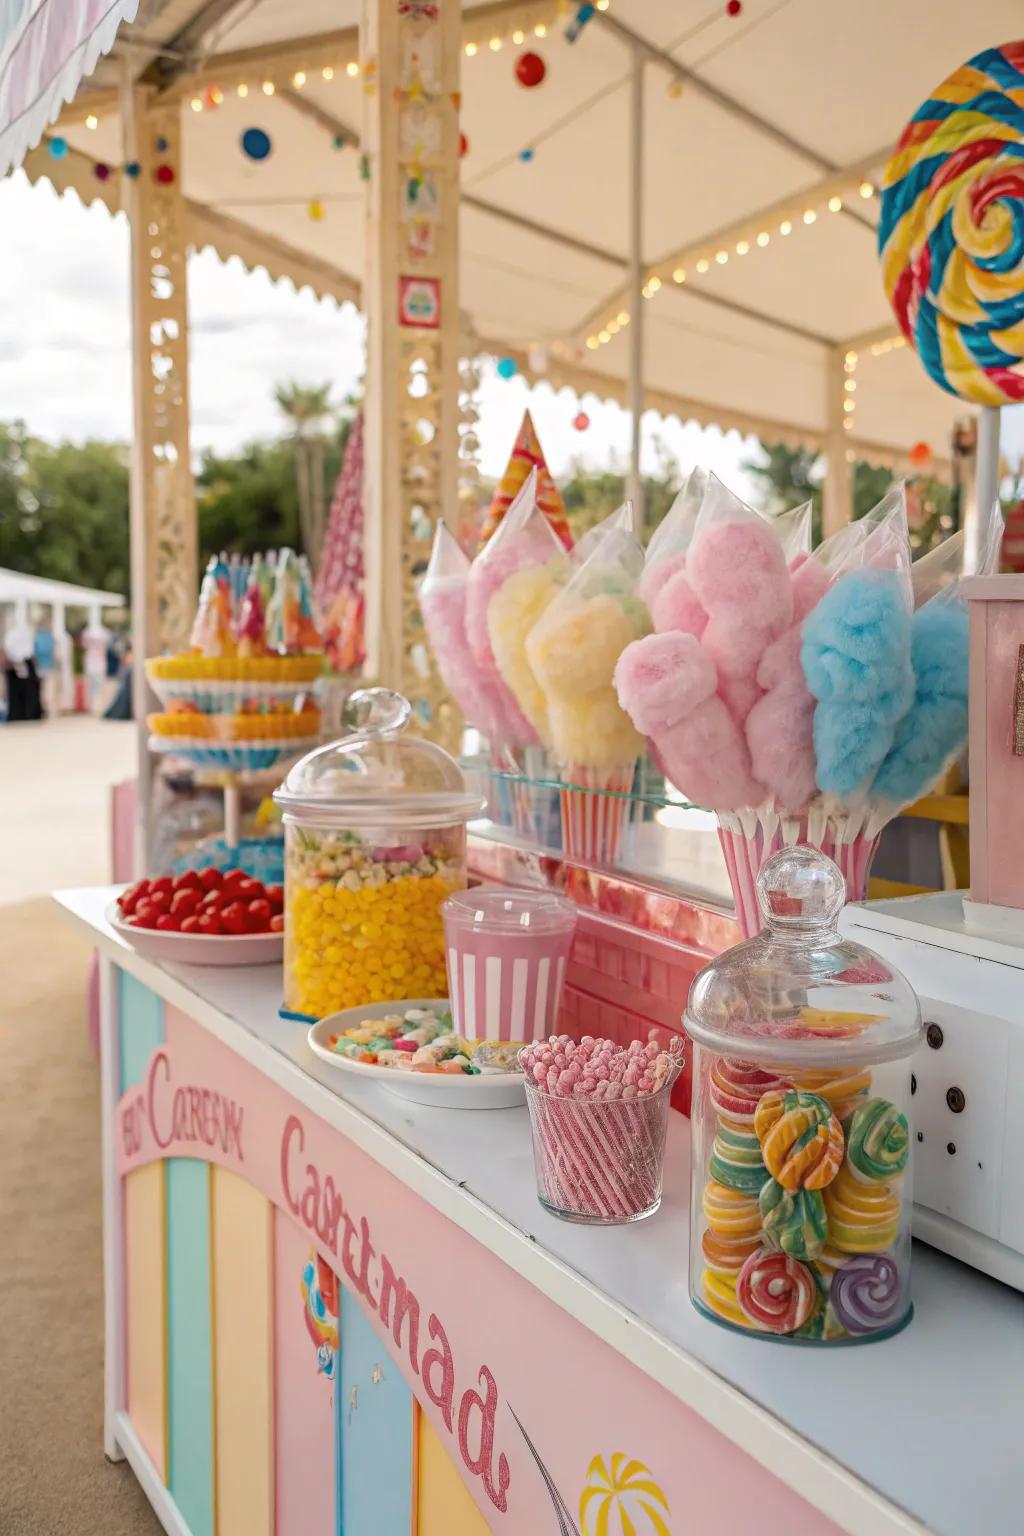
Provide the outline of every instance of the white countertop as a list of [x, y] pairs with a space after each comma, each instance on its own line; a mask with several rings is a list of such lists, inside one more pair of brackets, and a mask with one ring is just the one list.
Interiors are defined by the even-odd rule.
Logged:
[[854, 1536], [929, 1531], [945, 1536], [1018, 1536], [1024, 1527], [1017, 1477], [1024, 1396], [1024, 1296], [918, 1243], [914, 1244], [914, 1322], [896, 1338], [873, 1345], [815, 1350], [744, 1338], [706, 1321], [691, 1307], [687, 1292], [689, 1125], [683, 1115], [671, 1115], [663, 1207], [653, 1218], [631, 1227], [596, 1229], [566, 1224], [547, 1214], [536, 1200], [526, 1108], [483, 1112], [432, 1109], [409, 1104], [378, 1084], [334, 1071], [308, 1050], [305, 1026], [280, 1019], [281, 975], [276, 966], [229, 969], [158, 965], [137, 956], [103, 921], [115, 888], [60, 892], [56, 899], [109, 956], [257, 1066], [635, 1364]]

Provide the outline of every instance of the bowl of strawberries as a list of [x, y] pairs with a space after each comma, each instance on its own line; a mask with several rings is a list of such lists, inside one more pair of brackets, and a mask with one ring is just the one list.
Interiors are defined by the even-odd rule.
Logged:
[[222, 870], [212, 866], [176, 875], [143, 879], [126, 888], [106, 914], [111, 927], [140, 953], [149, 958], [187, 964], [242, 965], [279, 962], [283, 957], [284, 893], [280, 885], [267, 885], [237, 869]]

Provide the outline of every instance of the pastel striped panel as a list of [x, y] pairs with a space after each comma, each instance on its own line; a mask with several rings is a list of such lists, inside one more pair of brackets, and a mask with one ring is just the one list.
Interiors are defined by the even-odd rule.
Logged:
[[164, 1039], [163, 1003], [159, 997], [125, 971], [118, 970], [119, 986], [118, 994], [120, 1089], [121, 1093], [143, 1081], [150, 1054]]
[[313, 1257], [309, 1237], [279, 1210], [274, 1211], [274, 1297], [276, 1536], [332, 1536], [337, 1528], [335, 1458], [335, 1396], [337, 1377], [337, 1282], [331, 1271]]
[[[125, 1398], [127, 1413], [161, 1477], [165, 1479], [167, 1438], [166, 1385], [165, 1168], [161, 1161], [134, 1171], [124, 1179], [125, 1337]], [[118, 1034], [119, 1084], [121, 1094], [142, 1083], [150, 1056], [164, 1038], [163, 1007], [158, 996], [126, 972], [118, 970]]]
[[166, 1161], [167, 1237], [168, 1395], [168, 1487], [193, 1536], [214, 1536], [213, 1443], [213, 1389], [210, 1216], [210, 1164], [193, 1159], [177, 1158]]
[[166, 1294], [165, 1271], [165, 1164], [158, 1160], [128, 1174], [124, 1181], [126, 1404], [128, 1414], [161, 1479], [166, 1481]]
[[416, 1444], [417, 1472], [415, 1536], [488, 1536], [488, 1525], [473, 1499], [453, 1460], [426, 1415], [417, 1409], [416, 1416]]
[[338, 1403], [339, 1463], [339, 1536], [410, 1536], [412, 1517], [413, 1444], [413, 1399], [409, 1387], [353, 1295], [342, 1288], [340, 1306], [340, 1363]]
[[274, 1513], [272, 1440], [273, 1434], [273, 1219], [271, 1206], [261, 1192], [231, 1171], [214, 1164], [211, 1169], [213, 1256], [213, 1287], [215, 1499], [217, 1536], [272, 1536]]

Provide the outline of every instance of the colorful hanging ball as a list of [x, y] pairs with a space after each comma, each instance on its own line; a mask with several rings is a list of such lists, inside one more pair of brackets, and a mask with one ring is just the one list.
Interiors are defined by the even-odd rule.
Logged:
[[742, 11], [742, 0], [727, 0], [726, 9], [726, 14], [730, 17], [737, 17], [741, 15]]
[[51, 157], [58, 160], [67, 156], [68, 152], [68, 146], [67, 142], [63, 137], [55, 136], [48, 141], [48, 147]]
[[544, 80], [547, 72], [547, 67], [543, 58], [535, 52], [527, 51], [519, 56], [516, 61], [515, 70], [516, 79], [521, 86], [527, 89], [537, 88]]
[[169, 185], [173, 183], [175, 179], [175, 173], [173, 168], [168, 164], [161, 164], [156, 168], [155, 177], [158, 183], [165, 185]]
[[262, 128], [252, 127], [245, 130], [241, 137], [241, 147], [244, 154], [249, 158], [255, 161], [262, 161], [269, 157], [272, 147], [270, 136]]
[[124, 170], [124, 174], [132, 179], [138, 178], [141, 172], [141, 166], [139, 162], [135, 160], [125, 163]]
[[312, 199], [308, 205], [307, 211], [310, 219], [316, 222], [322, 221], [325, 216], [325, 210], [323, 204], [317, 199]]
[[340, 150], [344, 148], [345, 144], [345, 140], [342, 134], [339, 133], [334, 136], [332, 142], [332, 147], [336, 150]]
[[104, 162], [97, 162], [94, 167], [94, 175], [99, 181], [104, 182], [108, 180], [111, 174], [111, 169], [109, 165]]
[[155, 140], [155, 147], [158, 153], [162, 153], [166, 152], [169, 146], [168, 141], [165, 137], [161, 136]]
[[459, 141], [459, 154], [460, 158], [464, 157], [467, 153], [469, 149], [469, 141], [465, 134], [460, 132]]
[[512, 358], [507, 356], [501, 358], [497, 363], [497, 373], [502, 379], [509, 380], [515, 376], [518, 370], [516, 361]]
[[933, 455], [929, 444], [923, 441], [918, 441], [911, 449], [909, 453], [910, 463], [917, 469], [925, 469], [931, 464]]
[[684, 82], [679, 77], [673, 77], [669, 82], [667, 88], [667, 94], [670, 99], [676, 100], [682, 98], [684, 91]]
[[590, 418], [585, 412], [581, 411], [574, 417], [572, 425], [576, 430], [581, 432], [587, 430], [590, 425]]
[[534, 157], [534, 150], [531, 148], [525, 148], [520, 151], [518, 157], [522, 162], [527, 163], [531, 162]]

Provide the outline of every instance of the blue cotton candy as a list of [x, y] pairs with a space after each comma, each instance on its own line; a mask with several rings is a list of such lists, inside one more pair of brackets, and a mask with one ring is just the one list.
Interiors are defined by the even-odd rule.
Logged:
[[910, 803], [924, 793], [941, 773], [946, 763], [962, 749], [968, 733], [968, 612], [961, 602], [933, 601], [914, 614], [911, 632], [911, 656], [915, 677], [915, 698], [911, 709], [898, 724], [890, 750], [873, 784], [873, 795], [900, 805]]
[[901, 581], [895, 572], [864, 569], [848, 573], [824, 596], [805, 621], [800, 659], [809, 691], [818, 701], [814, 718], [816, 781], [820, 790], [846, 799], [868, 788], [892, 745], [896, 726], [914, 700], [914, 678], [910, 656], [911, 624]]

